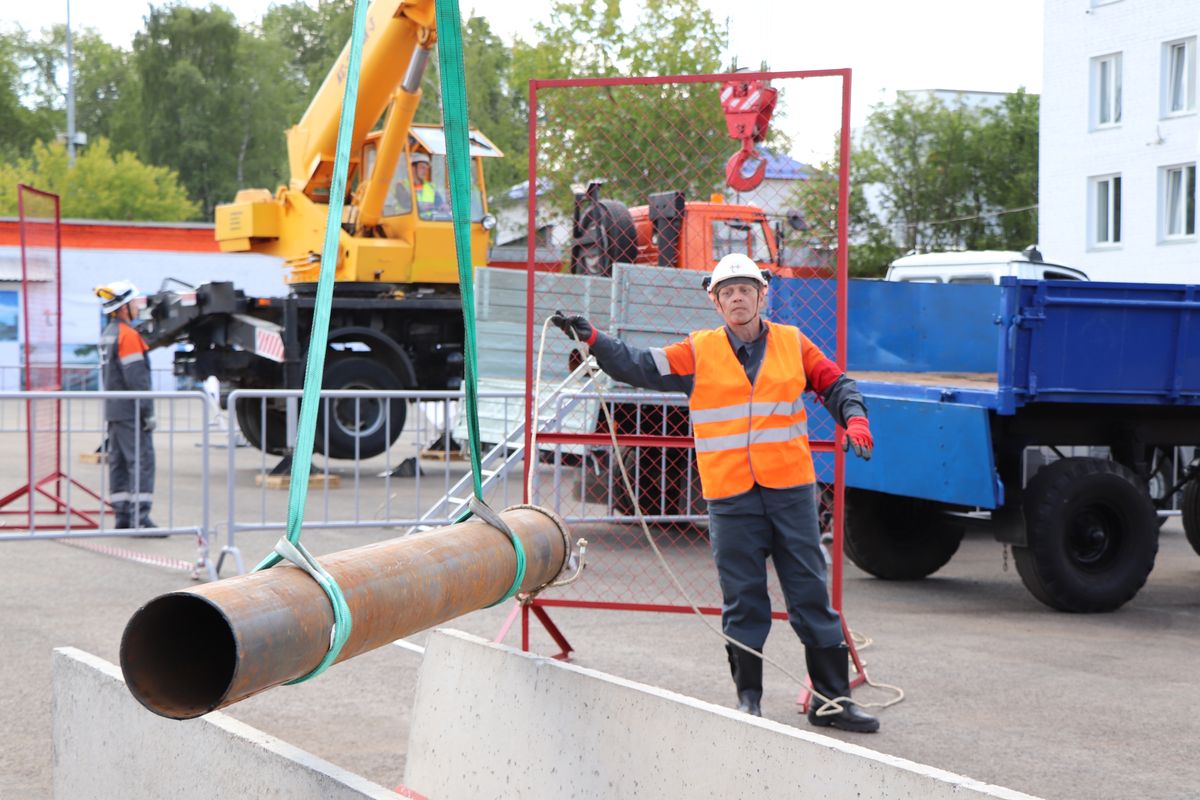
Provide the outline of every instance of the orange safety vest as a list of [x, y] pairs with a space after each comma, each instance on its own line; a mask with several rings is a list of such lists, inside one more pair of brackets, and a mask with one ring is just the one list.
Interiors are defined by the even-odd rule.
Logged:
[[689, 338], [694, 360], [694, 388], [689, 401], [698, 469], [705, 499], [729, 498], [750, 490], [756, 483], [767, 488], [787, 488], [815, 482], [815, 475], [808, 438], [807, 416], [802, 395], [807, 387], [803, 336], [796, 327], [764, 322], [769, 328], [763, 361], [752, 387], [730, 344], [724, 328], [695, 332]]

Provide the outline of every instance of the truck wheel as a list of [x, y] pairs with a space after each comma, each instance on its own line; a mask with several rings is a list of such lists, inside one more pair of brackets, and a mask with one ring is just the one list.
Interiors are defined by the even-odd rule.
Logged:
[[571, 270], [573, 274], [610, 277], [614, 262], [633, 262], [637, 254], [637, 232], [632, 216], [624, 204], [614, 200], [598, 200], [582, 213], [579, 223], [579, 234], [571, 247]]
[[890, 580], [911, 580], [920, 579], [934, 573], [946, 564], [958, 549], [965, 531], [964, 525], [942, 513], [938, 504], [914, 498], [901, 497], [867, 490], [847, 489], [845, 495], [844, 551], [856, 566], [875, 577]]
[[[319, 413], [314, 450], [331, 458], [345, 459], [374, 457], [386, 451], [402, 432], [406, 417], [407, 403], [402, 399], [387, 400], [375, 398], [347, 399], [329, 399], [322, 401]], [[324, 388], [367, 391], [380, 390], [400, 390], [404, 388], [400, 379], [385, 365], [374, 359], [359, 357], [347, 357], [333, 360], [325, 369]], [[327, 412], [329, 416], [328, 432], [325, 423]], [[328, 452], [326, 452], [326, 435], [328, 439]]]
[[[249, 397], [235, 400], [235, 413], [241, 432], [250, 445], [269, 454], [282, 456], [286, 451], [286, 414], [283, 410], [270, 407], [270, 401], [258, 398]], [[266, 402], [265, 419], [263, 408]]]
[[1023, 508], [1029, 546], [1013, 548], [1015, 564], [1025, 586], [1037, 599], [1056, 610], [1087, 613], [1114, 610], [1133, 598], [1145, 582], [1153, 566], [1158, 547], [1158, 521], [1153, 503], [1144, 485], [1130, 469], [1113, 461], [1091, 458], [1065, 458], [1041, 469], [1025, 489]]
[[1193, 479], [1187, 483], [1183, 491], [1183, 497], [1181, 510], [1184, 529], [1187, 539], [1196, 553], [1200, 555], [1200, 479]]

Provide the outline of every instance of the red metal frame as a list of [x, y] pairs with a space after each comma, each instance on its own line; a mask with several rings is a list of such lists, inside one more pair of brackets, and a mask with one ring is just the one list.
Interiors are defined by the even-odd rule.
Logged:
[[[98, 527], [98, 511], [84, 510], [74, 507], [61, 495], [64, 482], [103, 504], [99, 495], [62, 471], [62, 444], [57, 432], [61, 425], [61, 400], [31, 400], [26, 401], [26, 452], [27, 484], [0, 498], [0, 516], [24, 515], [29, 532], [38, 530], [38, 516], [66, 517], [68, 525], [73, 517], [78, 517], [84, 524], [75, 527], [91, 529]], [[30, 325], [28, 254], [31, 244], [27, 239], [26, 195], [37, 195], [50, 201], [53, 207], [55, 291], [54, 307], [56, 318], [54, 346], [54, 386], [37, 388], [49, 391], [62, 390], [61, 323], [62, 308], [61, 285], [61, 262], [62, 238], [59, 196], [22, 184], [18, 184], [18, 225], [22, 270], [22, 322], [24, 334], [25, 388], [32, 391], [33, 354]], [[53, 403], [54, 437], [52, 469], [44, 475], [38, 475], [35, 457], [34, 426], [34, 403]], [[39, 496], [50, 500], [54, 504], [52, 509], [36, 509], [36, 500]], [[27, 499], [26, 509], [2, 510], [22, 497]], [[0, 528], [11, 527], [0, 523]], [[46, 488], [52, 483], [53, 489]]]
[[519, 613], [521, 620], [521, 650], [529, 652], [529, 615], [531, 611], [560, 648], [560, 652], [551, 657], [560, 660], [568, 660], [573, 648], [542, 607], [550, 603], [540, 603], [535, 600], [527, 598], [520, 598], [516, 603], [493, 640], [496, 644], [502, 642], [510, 630]]
[[[836, 362], [845, 369], [847, 330], [848, 231], [851, 70], [845, 69], [772, 72], [741, 72], [733, 74], [683, 75], [651, 77], [533, 80], [529, 81], [528, 230], [536, 230], [538, 93], [540, 88], [555, 88], [706, 83], [716, 84], [729, 80], [748, 81], [782, 79], [840, 78], [842, 82], [842, 109], [838, 177]], [[693, 613], [690, 607], [649, 604], [533, 598], [515, 606], [497, 638], [497, 642], [508, 632], [520, 609], [522, 624], [522, 648], [528, 650], [528, 619], [531, 609], [563, 649], [556, 657], [565, 658], [570, 654], [570, 646], [545, 613], [545, 608], [564, 607], [680, 613]], [[833, 560], [831, 595], [832, 606], [842, 613], [843, 571], [844, 455], [842, 448], [843, 432], [835, 431], [835, 440], [811, 441], [812, 452], [834, 452]], [[691, 448], [690, 436], [619, 435], [618, 445]], [[533, 420], [529, 418], [534, 401], [534, 350], [532, 346], [526, 347], [526, 413], [525, 450], [531, 451]], [[612, 440], [607, 434], [538, 433], [540, 443], [607, 444]], [[865, 680], [865, 673], [843, 614], [843, 627], [856, 671], [855, 687]], [[528, 237], [526, 295], [532, 298], [534, 291], [535, 241]], [[535, 342], [534, 303], [526, 306], [526, 342]], [[532, 459], [525, 459], [524, 484], [527, 488]], [[720, 615], [720, 608], [703, 607], [698, 610], [707, 615]], [[787, 619], [786, 612], [775, 611], [774, 619]]]

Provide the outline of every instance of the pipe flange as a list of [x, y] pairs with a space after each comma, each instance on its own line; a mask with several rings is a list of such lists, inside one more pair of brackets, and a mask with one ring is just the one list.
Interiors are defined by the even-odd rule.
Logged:
[[555, 525], [563, 539], [563, 559], [558, 571], [552, 579], [526, 593], [531, 595], [539, 592], [555, 582], [566, 568], [569, 562], [571, 553], [570, 534], [565, 522], [559, 515], [547, 508], [531, 504], [522, 503], [506, 507], [501, 513], [524, 509], [536, 511], [550, 518]]

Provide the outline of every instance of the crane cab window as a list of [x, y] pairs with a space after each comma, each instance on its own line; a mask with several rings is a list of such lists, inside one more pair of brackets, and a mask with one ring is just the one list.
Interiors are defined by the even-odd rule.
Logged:
[[[447, 158], [441, 154], [431, 154], [427, 163], [420, 158], [402, 161], [397, 166], [392, 183], [392, 188], [384, 207], [384, 216], [407, 215], [413, 211], [414, 198], [418, 215], [422, 220], [437, 221], [450, 221], [452, 217], [449, 201]], [[479, 166], [477, 159], [473, 159], [470, 167], [471, 185], [471, 221], [478, 222], [483, 218], [484, 210], [478, 172]]]
[[715, 262], [732, 252], [746, 255], [753, 260], [760, 263], [767, 263], [772, 260], [763, 223], [757, 220], [719, 219], [712, 222], [712, 257]]

